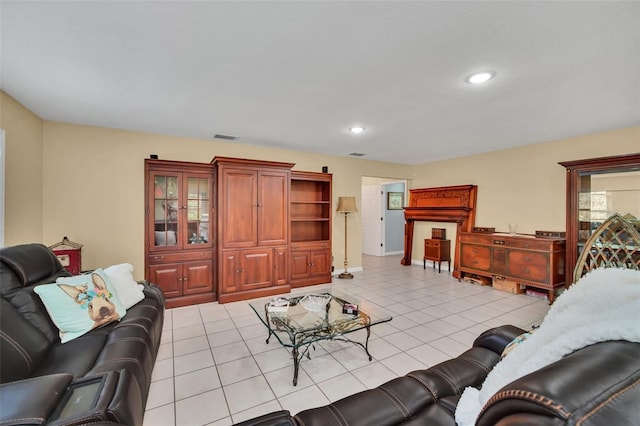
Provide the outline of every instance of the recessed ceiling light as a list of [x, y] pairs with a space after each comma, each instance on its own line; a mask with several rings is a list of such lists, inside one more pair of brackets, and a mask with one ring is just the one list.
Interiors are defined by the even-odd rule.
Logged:
[[349, 128], [350, 132], [354, 134], [358, 134], [362, 133], [365, 129], [364, 127], [360, 126], [354, 126]]
[[468, 83], [475, 84], [481, 84], [486, 82], [494, 77], [495, 77], [496, 73], [493, 71], [482, 71], [484, 72], [480, 72], [473, 74], [465, 79]]

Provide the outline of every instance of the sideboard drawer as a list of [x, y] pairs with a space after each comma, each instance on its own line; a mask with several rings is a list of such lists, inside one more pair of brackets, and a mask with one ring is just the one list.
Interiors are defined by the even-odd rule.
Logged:
[[549, 279], [549, 259], [548, 255], [542, 253], [513, 250], [509, 252], [509, 272], [511, 276], [532, 281], [547, 282]]
[[487, 247], [461, 244], [461, 266], [481, 270], [490, 270], [491, 250]]
[[549, 242], [543, 240], [531, 238], [529, 239], [518, 239], [508, 240], [509, 247], [516, 248], [521, 248], [531, 250], [549, 251]]

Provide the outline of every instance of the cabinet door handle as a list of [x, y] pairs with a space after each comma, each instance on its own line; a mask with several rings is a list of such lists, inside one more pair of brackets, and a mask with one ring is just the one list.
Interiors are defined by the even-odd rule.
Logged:
[[493, 243], [499, 245], [505, 245], [505, 241], [503, 240], [493, 240]]
[[531, 257], [527, 256], [526, 256], [522, 259], [526, 262], [530, 262], [532, 259]]
[[529, 269], [525, 269], [523, 272], [525, 274], [530, 274], [531, 271]]
[[155, 256], [153, 257], [154, 261], [162, 261], [164, 258], [164, 256]]
[[183, 277], [182, 281], [183, 279], [183, 283], [184, 282], [188, 281], [188, 277]]

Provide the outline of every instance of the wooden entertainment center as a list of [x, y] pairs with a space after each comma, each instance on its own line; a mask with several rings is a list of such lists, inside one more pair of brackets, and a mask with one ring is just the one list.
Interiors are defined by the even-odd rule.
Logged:
[[332, 175], [327, 173], [292, 171], [293, 163], [287, 163], [224, 157], [216, 157], [208, 164], [145, 159], [145, 263], [146, 279], [159, 285], [167, 297], [167, 308], [217, 300], [222, 303], [289, 292], [292, 287], [331, 282], [331, 259]]

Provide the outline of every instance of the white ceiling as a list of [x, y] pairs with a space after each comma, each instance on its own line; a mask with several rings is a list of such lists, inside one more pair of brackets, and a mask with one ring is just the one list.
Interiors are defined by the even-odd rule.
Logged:
[[[207, 139], [217, 133], [239, 136], [238, 142], [343, 156], [359, 151], [366, 159], [415, 164], [582, 135], [640, 124], [640, 2], [466, 1], [77, 1], [5, 1], [0, 2], [1, 44], [0, 84], [2, 89], [43, 119]], [[471, 86], [463, 81], [471, 72], [488, 69], [497, 71], [497, 76], [484, 86]], [[349, 135], [347, 129], [356, 122], [367, 128], [360, 136]]]

